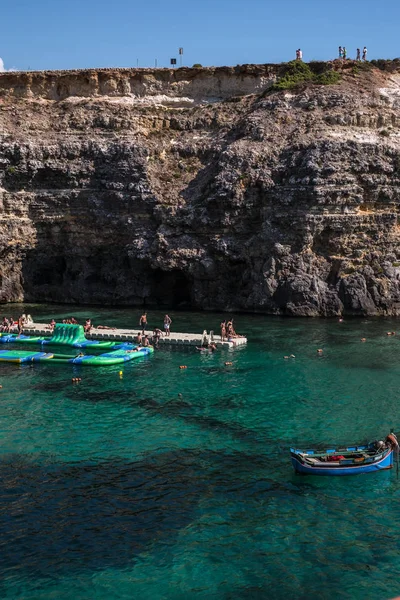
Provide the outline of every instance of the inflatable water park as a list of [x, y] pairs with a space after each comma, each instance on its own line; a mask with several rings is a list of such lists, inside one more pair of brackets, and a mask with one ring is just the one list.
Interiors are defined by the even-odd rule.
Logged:
[[83, 326], [76, 324], [56, 324], [54, 328], [51, 338], [4, 333], [0, 334], [0, 343], [21, 343], [26, 344], [49, 345], [70, 346], [76, 348], [85, 348], [89, 347], [113, 349], [117, 349], [122, 346], [121, 342], [113, 341], [108, 341], [88, 340], [85, 335]]
[[146, 347], [140, 347], [130, 343], [123, 343], [115, 341], [99, 341], [86, 339], [83, 327], [79, 325], [67, 324], [56, 324], [52, 336], [48, 338], [13, 334], [0, 334], [0, 343], [23, 344], [33, 344], [43, 346], [59, 346], [83, 349], [89, 348], [90, 351], [107, 349], [109, 352], [98, 354], [85, 354], [81, 352], [77, 355], [56, 354], [51, 352], [18, 350], [0, 350], [0, 362], [18, 363], [39, 362], [69, 363], [82, 365], [101, 366], [118, 364], [151, 354], [155, 351], [152, 346]]

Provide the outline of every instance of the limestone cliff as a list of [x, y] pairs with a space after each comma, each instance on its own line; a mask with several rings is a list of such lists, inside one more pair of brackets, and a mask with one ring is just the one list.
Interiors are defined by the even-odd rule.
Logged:
[[0, 301], [48, 301], [86, 303], [187, 306], [206, 309], [231, 309], [293, 315], [400, 314], [400, 230], [398, 222], [400, 191], [400, 75], [394, 62], [388, 71], [353, 64], [333, 65], [343, 77], [336, 85], [305, 84], [289, 91], [271, 89], [282, 68], [275, 65], [252, 65], [213, 69], [114, 69], [60, 72], [0, 73]]

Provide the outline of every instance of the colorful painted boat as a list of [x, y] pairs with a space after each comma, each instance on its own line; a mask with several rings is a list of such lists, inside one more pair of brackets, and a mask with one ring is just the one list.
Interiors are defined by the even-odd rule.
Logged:
[[9, 350], [0, 350], [0, 362], [17, 363], [42, 362], [64, 363], [95, 366], [102, 366], [119, 364], [139, 358], [153, 353], [154, 350], [152, 346], [144, 348], [140, 347], [133, 349], [120, 349], [97, 355], [88, 355], [80, 354], [75, 356], [42, 352], [17, 351]]
[[366, 445], [357, 445], [346, 447], [329, 448], [324, 450], [319, 450], [311, 449], [303, 450], [291, 448], [291, 461], [296, 473], [312, 475], [344, 476], [372, 472], [389, 469], [393, 467], [393, 457], [395, 452], [398, 453], [399, 446], [395, 435], [391, 432], [384, 441], [372, 442]]
[[107, 349], [114, 350], [122, 348], [133, 349], [135, 346], [131, 344], [115, 341], [108, 341], [88, 340], [85, 335], [83, 326], [72, 324], [56, 324], [51, 337], [47, 338], [35, 336], [30, 336], [5, 333], [0, 334], [0, 343], [8, 343], [50, 345], [58, 345], [79, 348]]

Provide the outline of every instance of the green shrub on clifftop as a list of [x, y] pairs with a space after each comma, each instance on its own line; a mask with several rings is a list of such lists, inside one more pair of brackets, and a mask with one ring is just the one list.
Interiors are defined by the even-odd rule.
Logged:
[[312, 80], [314, 76], [308, 64], [295, 60], [288, 63], [285, 67], [285, 72], [283, 76], [274, 84], [273, 89], [278, 90], [290, 89], [302, 83]]
[[331, 70], [330, 70], [316, 76], [315, 80], [315, 84], [316, 83], [320, 85], [330, 85], [338, 83], [341, 79], [341, 75], [337, 71]]
[[308, 64], [303, 62], [294, 60], [286, 64], [284, 68], [283, 74], [273, 86], [272, 90], [284, 90], [294, 88], [301, 84], [309, 82], [321, 85], [327, 85], [339, 83], [341, 77], [340, 73], [330, 69], [318, 74], [314, 73]]

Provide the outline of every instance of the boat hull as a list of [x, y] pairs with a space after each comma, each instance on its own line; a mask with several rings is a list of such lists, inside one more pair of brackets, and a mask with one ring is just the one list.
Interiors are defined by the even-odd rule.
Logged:
[[305, 463], [299, 455], [292, 451], [291, 456], [292, 465], [297, 474], [298, 473], [306, 475], [329, 476], [344, 476], [369, 473], [377, 471], [391, 469], [393, 466], [393, 448], [390, 448], [376, 461], [364, 464], [356, 464], [343, 466], [339, 465], [335, 466], [330, 465], [328, 466], [310, 465]]

